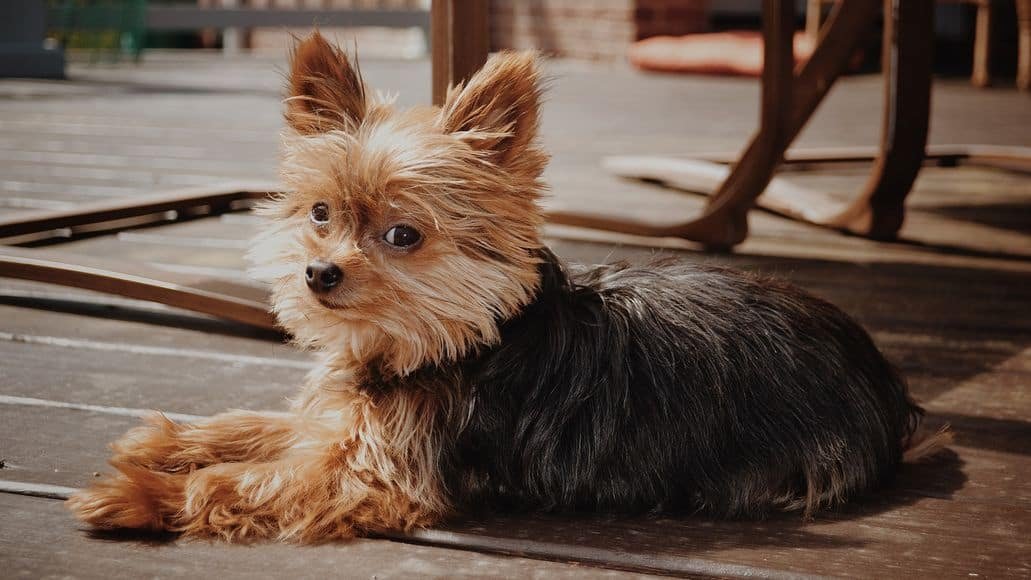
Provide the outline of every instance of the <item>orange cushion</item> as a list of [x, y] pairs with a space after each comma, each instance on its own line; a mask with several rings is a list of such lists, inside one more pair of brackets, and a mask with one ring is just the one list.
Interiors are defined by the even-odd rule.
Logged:
[[[660, 36], [638, 41], [629, 48], [628, 57], [632, 64], [644, 70], [706, 74], [760, 76], [763, 63], [762, 38], [760, 33], [747, 31], [696, 34], [678, 37]], [[813, 43], [806, 34], [801, 32], [794, 35], [794, 55], [797, 63], [807, 60], [813, 51]]]

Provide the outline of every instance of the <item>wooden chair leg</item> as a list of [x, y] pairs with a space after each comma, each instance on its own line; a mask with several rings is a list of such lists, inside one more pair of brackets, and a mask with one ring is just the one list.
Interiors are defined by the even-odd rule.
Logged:
[[991, 0], [979, 0], [977, 7], [973, 61], [971, 83], [978, 87], [987, 87], [991, 84], [990, 62], [992, 7]]
[[489, 50], [489, 36], [488, 3], [484, 0], [433, 0], [431, 7], [432, 95], [433, 103], [439, 105], [443, 103], [449, 87], [466, 80], [485, 63]]
[[762, 77], [760, 128], [747, 152], [710, 201], [702, 217], [691, 225], [684, 227], [681, 233], [682, 237], [703, 236], [702, 242], [719, 245], [734, 245], [744, 240], [748, 233], [747, 214], [757, 197], [767, 186], [796, 132], [791, 132], [791, 120], [785, 105], [793, 102], [794, 74], [793, 44], [795, 13], [794, 3], [790, 1], [765, 0], [763, 8], [764, 67]]
[[1016, 82], [1018, 88], [1023, 91], [1031, 91], [1031, 0], [1016, 0], [1019, 36], [1018, 47], [1018, 68]]
[[[880, 13], [878, 5], [868, 0], [847, 0], [837, 3], [826, 24], [821, 28], [820, 41], [792, 84], [785, 82], [787, 65], [792, 57], [790, 46], [793, 33], [793, 2], [768, 0], [764, 5], [764, 35], [768, 37], [765, 46], [768, 51], [766, 61], [773, 66], [764, 71], [763, 125], [712, 199], [701, 217], [686, 223], [665, 225], [637, 222], [582, 212], [552, 211], [547, 218], [554, 223], [593, 228], [645, 236], [681, 237], [713, 246], [732, 246], [742, 241], [747, 234], [746, 213], [769, 183], [787, 148], [804, 126], [836, 80], [847, 68], [848, 61]], [[688, 173], [698, 168], [697, 164], [687, 163], [683, 169]], [[787, 211], [798, 211], [788, 199]], [[810, 210], [803, 210], [803, 215], [810, 215]]]
[[825, 0], [807, 0], [806, 7], [806, 33], [814, 43], [819, 37], [819, 32], [822, 22], [822, 8]]
[[[764, 208], [792, 218], [880, 239], [895, 238], [904, 220], [904, 202], [924, 160], [928, 129], [932, 72], [934, 0], [885, 0], [885, 110], [883, 118], [882, 140], [871, 175], [861, 193], [845, 208], [819, 192], [780, 183], [764, 192], [757, 202]], [[835, 39], [833, 44], [821, 42], [797, 79], [785, 146], [796, 136], [834, 80], [843, 70], [846, 60], [878, 13], [873, 2], [846, 2], [837, 6], [821, 37]], [[606, 166], [621, 176], [653, 179], [695, 190], [693, 186], [710, 182], [717, 171], [694, 160], [631, 158], [606, 159]], [[754, 141], [716, 195], [710, 209], [724, 196], [740, 201], [762, 192], [773, 174], [763, 175], [768, 166], [749, 165], [759, 142]], [[810, 162], [838, 158], [859, 159], [854, 152], [826, 152], [805, 155]], [[733, 194], [736, 176], [740, 172], [751, 181]], [[1012, 163], [1020, 158], [1019, 152], [1004, 152], [1001, 162]], [[988, 152], [984, 160], [990, 162], [998, 153]], [[974, 153], [965, 149], [956, 154], [969, 157]]]
[[845, 211], [828, 221], [828, 225], [877, 239], [893, 239], [901, 227], [904, 217], [904, 202], [921, 168], [924, 158], [928, 132], [932, 78], [935, 0], [885, 0], [884, 60], [885, 82], [885, 109], [883, 119], [881, 148], [872, 173], [862, 192]]

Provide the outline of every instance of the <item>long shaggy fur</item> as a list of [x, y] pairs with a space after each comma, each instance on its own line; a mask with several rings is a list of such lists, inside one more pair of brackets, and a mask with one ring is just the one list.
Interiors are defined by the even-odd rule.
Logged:
[[[910, 399], [904, 382], [857, 324], [835, 307], [785, 283], [729, 270], [665, 261], [638, 267], [620, 264], [570, 271], [540, 243], [538, 206], [546, 157], [536, 144], [541, 84], [533, 53], [496, 54], [467, 84], [451, 89], [442, 108], [424, 107], [402, 111], [368, 91], [356, 66], [316, 32], [294, 50], [287, 101], [282, 176], [287, 191], [261, 209], [271, 222], [251, 251], [256, 273], [272, 284], [274, 312], [300, 345], [316, 350], [320, 361], [287, 413], [228, 412], [193, 424], [177, 424], [157, 414], [113, 445], [115, 473], [69, 500], [75, 515], [94, 526], [154, 529], [235, 540], [266, 538], [312, 542], [430, 525], [444, 517], [477, 506], [523, 510], [700, 511], [721, 516], [762, 516], [774, 510], [813, 512], [889, 481], [900, 462], [932, 454], [948, 441], [947, 431], [928, 438], [916, 434], [923, 411]], [[338, 266], [342, 278], [328, 291], [308, 289], [304, 270], [313, 260]], [[420, 232], [419, 242], [403, 249], [387, 244], [385, 233], [399, 224]]]

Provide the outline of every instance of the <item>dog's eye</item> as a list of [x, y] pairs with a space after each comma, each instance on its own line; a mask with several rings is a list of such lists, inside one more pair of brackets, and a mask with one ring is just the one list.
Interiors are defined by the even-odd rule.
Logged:
[[405, 225], [398, 225], [389, 229], [384, 235], [384, 240], [388, 243], [399, 248], [406, 248], [412, 246], [420, 241], [421, 237], [420, 233], [413, 228]]
[[329, 206], [323, 202], [319, 202], [314, 204], [310, 211], [309, 216], [312, 223], [316, 225], [324, 225], [328, 223], [330, 218]]

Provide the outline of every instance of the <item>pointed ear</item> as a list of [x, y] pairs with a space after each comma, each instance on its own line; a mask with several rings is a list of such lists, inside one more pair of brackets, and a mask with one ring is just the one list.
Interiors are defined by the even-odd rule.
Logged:
[[353, 130], [360, 124], [366, 113], [366, 99], [365, 88], [359, 69], [352, 64], [344, 52], [327, 41], [319, 32], [315, 31], [311, 35], [297, 43], [292, 52], [285, 116], [289, 125], [302, 134], [313, 134], [335, 129]]
[[449, 90], [440, 114], [440, 123], [447, 132], [459, 134], [475, 148], [484, 151], [492, 162], [511, 171], [530, 173], [535, 177], [543, 171], [545, 158], [535, 144], [538, 131], [540, 102], [542, 93], [538, 54], [532, 51], [516, 52], [506, 51], [491, 56], [481, 70], [474, 74], [467, 84], [454, 87]]

